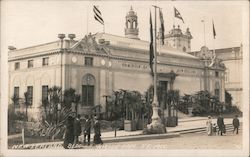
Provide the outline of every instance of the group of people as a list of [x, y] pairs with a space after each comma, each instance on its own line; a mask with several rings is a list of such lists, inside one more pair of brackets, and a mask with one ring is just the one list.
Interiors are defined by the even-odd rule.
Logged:
[[[72, 147], [72, 146], [80, 143], [78, 139], [79, 139], [79, 137], [82, 133], [83, 130], [84, 139], [83, 142], [84, 145], [90, 145], [90, 137], [92, 125], [92, 117], [87, 115], [85, 118], [84, 128], [82, 131], [82, 127], [80, 119], [82, 117], [79, 115], [75, 116], [77, 117], [69, 116], [68, 117], [66, 123], [66, 129], [64, 135], [64, 140], [63, 147], [66, 149], [68, 149]], [[93, 120], [94, 137], [93, 141], [93, 145], [99, 144], [103, 144], [101, 137], [101, 126], [99, 120], [95, 116]]]
[[[210, 116], [208, 116], [208, 120], [206, 122], [207, 129], [207, 133], [209, 136], [214, 135], [219, 135], [224, 136], [222, 135], [226, 133], [226, 128], [224, 123], [224, 119], [221, 114], [220, 114], [218, 118], [217, 119], [217, 126], [215, 122], [213, 125], [212, 121], [212, 117]], [[232, 123], [234, 128], [233, 133], [236, 131], [236, 134], [238, 134], [240, 123], [238, 117], [238, 115], [234, 115], [236, 116], [234, 117]], [[218, 130], [217, 132], [217, 128], [218, 126]]]

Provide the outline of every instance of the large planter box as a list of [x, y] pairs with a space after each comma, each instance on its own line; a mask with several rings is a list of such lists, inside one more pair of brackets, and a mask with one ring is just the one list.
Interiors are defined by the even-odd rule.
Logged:
[[143, 121], [146, 121], [142, 119], [138, 119], [136, 127], [137, 130], [143, 130], [143, 129], [145, 126], [145, 122]]
[[192, 110], [193, 112], [193, 107], [188, 107], [188, 112], [189, 116], [193, 116]]
[[136, 121], [132, 120], [124, 120], [124, 130], [127, 131], [135, 131], [136, 129]]
[[167, 127], [176, 127], [178, 124], [178, 117], [167, 117], [166, 124]]

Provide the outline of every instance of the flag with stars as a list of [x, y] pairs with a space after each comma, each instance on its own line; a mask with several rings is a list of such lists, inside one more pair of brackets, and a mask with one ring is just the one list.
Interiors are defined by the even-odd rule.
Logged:
[[174, 7], [174, 16], [179, 19], [182, 20], [183, 24], [184, 22], [184, 21], [179, 11]]

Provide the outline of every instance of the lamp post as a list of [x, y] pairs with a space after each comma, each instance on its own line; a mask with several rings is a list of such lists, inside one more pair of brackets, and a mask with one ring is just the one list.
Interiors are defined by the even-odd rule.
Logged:
[[[60, 52], [61, 56], [61, 60], [60, 58], [61, 62], [60, 64], [61, 68], [60, 70], [61, 70], [61, 91], [62, 89], [62, 81], [63, 73], [62, 75], [63, 70], [62, 69], [63, 69], [62, 64], [63, 64], [62, 60], [63, 48], [63, 39], [65, 38], [65, 34], [58, 34], [58, 38], [59, 38], [61, 42]], [[61, 102], [62, 100], [62, 90], [61, 92]]]
[[108, 100], [106, 100], [112, 96], [107, 95], [103, 95], [104, 98], [105, 96], [105, 106], [106, 118], [108, 118], [108, 105], [107, 107], [108, 103]]

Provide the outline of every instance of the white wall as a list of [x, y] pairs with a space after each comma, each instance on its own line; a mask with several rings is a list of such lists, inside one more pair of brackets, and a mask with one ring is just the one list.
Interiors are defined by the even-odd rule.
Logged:
[[193, 94], [198, 91], [202, 90], [201, 84], [201, 80], [202, 81], [200, 77], [181, 76], [177, 76], [174, 82], [174, 89], [179, 90], [180, 90], [180, 95], [189, 94]]

